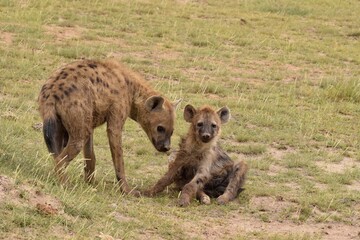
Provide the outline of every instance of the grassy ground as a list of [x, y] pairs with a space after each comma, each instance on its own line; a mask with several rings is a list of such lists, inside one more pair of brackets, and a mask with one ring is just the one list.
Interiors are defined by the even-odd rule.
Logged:
[[[0, 174], [0, 238], [5, 239], [264, 239], [357, 239], [360, 231], [360, 136], [359, 131], [360, 109], [360, 28], [360, 6], [357, 0], [281, 1], [264, 0], [244, 1], [116, 1], [38, 1], [26, 0], [16, 1], [0, 0]], [[80, 58], [100, 58], [115, 57], [144, 75], [154, 87], [172, 99], [184, 98], [178, 114], [173, 143], [174, 149], [187, 128], [181, 112], [187, 102], [195, 105], [210, 104], [218, 107], [228, 105], [234, 118], [223, 129], [222, 145], [234, 159], [245, 159], [250, 166], [246, 188], [239, 198], [225, 206], [201, 206], [194, 200], [190, 207], [183, 209], [176, 205], [178, 193], [170, 191], [155, 198], [137, 198], [121, 195], [116, 184], [104, 127], [97, 128], [95, 138], [97, 161], [96, 185], [90, 186], [83, 182], [81, 155], [68, 168], [73, 187], [64, 190], [56, 182], [52, 173], [53, 163], [46, 150], [41, 133], [35, 126], [40, 121], [36, 103], [38, 93], [47, 76], [61, 65]], [[128, 120], [124, 140], [127, 176], [133, 187], [148, 188], [166, 171], [167, 155], [156, 153], [138, 125]]]

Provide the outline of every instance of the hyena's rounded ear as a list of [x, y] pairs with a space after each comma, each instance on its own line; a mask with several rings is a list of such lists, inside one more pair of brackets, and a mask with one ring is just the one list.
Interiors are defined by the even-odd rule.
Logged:
[[149, 97], [145, 102], [145, 106], [146, 110], [151, 111], [157, 111], [162, 109], [164, 101], [164, 98], [160, 96], [151, 96], [153, 97]]
[[192, 105], [188, 104], [188, 106], [187, 104], [184, 110], [184, 118], [186, 122], [191, 122], [192, 118], [195, 116], [196, 112], [196, 110]]
[[175, 101], [172, 103], [173, 108], [176, 110], [177, 109], [179, 104], [181, 103], [182, 99], [179, 99]]
[[225, 106], [225, 107], [220, 108], [217, 112], [217, 113], [220, 118], [222, 124], [227, 123], [229, 121], [231, 114], [230, 116], [230, 111], [228, 107]]

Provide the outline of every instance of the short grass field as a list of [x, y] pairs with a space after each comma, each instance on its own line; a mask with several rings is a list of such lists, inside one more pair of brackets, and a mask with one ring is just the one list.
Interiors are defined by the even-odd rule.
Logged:
[[[226, 1], [204, 0], [154, 0], [130, 1], [112, 0], [96, 1], [74, 0], [68, 1], [0, 0], [0, 239], [289, 239], [359, 239], [360, 229], [360, 2], [356, 0], [230, 0]], [[189, 207], [183, 209], [176, 204], [179, 193], [170, 188], [155, 198], [126, 196], [121, 193], [116, 182], [105, 127], [99, 127], [95, 133], [95, 151], [97, 160], [95, 185], [88, 185], [83, 180], [83, 158], [81, 154], [69, 165], [70, 187], [64, 188], [59, 185], [53, 174], [54, 161], [47, 151], [42, 135], [37, 103], [37, 97], [42, 85], [53, 71], [63, 65], [82, 58], [102, 59], [108, 57], [115, 58], [142, 74], [153, 87], [172, 100], [184, 99], [177, 111], [176, 127], [172, 140], [172, 148], [176, 149], [181, 135], [186, 133], [188, 125], [183, 119], [182, 109], [188, 103], [198, 106], [208, 104], [218, 108], [227, 105], [233, 114], [230, 122], [223, 126], [221, 144], [234, 160], [243, 159], [250, 167], [244, 190], [237, 199], [225, 206], [218, 205], [214, 199], [209, 206], [201, 205], [194, 199]], [[137, 123], [127, 120], [123, 142], [127, 178], [133, 188], [146, 189], [156, 182], [167, 169], [167, 154], [157, 153]]]

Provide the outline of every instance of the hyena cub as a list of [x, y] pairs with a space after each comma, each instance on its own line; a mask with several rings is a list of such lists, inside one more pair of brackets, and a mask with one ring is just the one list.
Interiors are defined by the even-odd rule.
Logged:
[[[172, 103], [150, 87], [142, 77], [114, 60], [101, 61], [83, 60], [71, 63], [56, 71], [43, 86], [38, 99], [40, 112], [43, 122], [44, 139], [49, 150], [53, 154], [55, 161], [55, 170], [61, 182], [66, 182], [64, 170], [69, 163], [83, 150], [85, 161], [85, 179], [91, 183], [93, 179], [96, 161], [93, 146], [93, 129], [105, 123], [107, 124], [107, 132], [115, 173], [123, 191], [128, 194], [131, 190], [126, 180], [125, 174], [122, 145], [122, 130], [126, 120], [130, 118], [139, 123], [156, 149], [161, 152], [167, 152], [170, 148], [170, 141], [174, 128], [175, 108], [177, 103]], [[138, 194], [139, 192], [131, 191]]]
[[187, 134], [182, 140], [180, 144], [180, 148], [176, 155], [174, 160], [170, 162], [168, 172], [149, 190], [144, 193], [147, 195], [152, 196], [162, 191], [169, 185], [173, 183], [182, 191], [180, 196], [179, 205], [186, 206], [190, 204], [190, 200], [195, 196], [204, 204], [210, 204], [210, 197], [216, 197], [219, 204], [225, 204], [237, 197], [240, 192], [245, 180], [245, 176], [248, 169], [246, 163], [242, 161], [234, 163], [219, 145], [218, 140], [221, 130], [221, 125], [227, 122], [231, 116], [228, 108], [224, 107], [216, 111], [207, 105], [196, 110], [192, 105], [187, 105], [184, 110], [184, 119], [191, 124]]

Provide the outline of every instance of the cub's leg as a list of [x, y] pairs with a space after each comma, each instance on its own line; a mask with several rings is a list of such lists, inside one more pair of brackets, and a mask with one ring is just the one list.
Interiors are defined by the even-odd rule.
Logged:
[[89, 183], [93, 183], [94, 179], [94, 173], [96, 160], [93, 147], [93, 133], [91, 133], [91, 134], [87, 140], [83, 149], [83, 152], [85, 160], [85, 166], [84, 170], [85, 174], [85, 181], [87, 181]]
[[196, 195], [196, 197], [200, 202], [201, 203], [207, 205], [209, 205], [211, 202], [210, 197], [204, 192], [205, 191], [199, 190]]
[[248, 170], [248, 166], [247, 165], [244, 161], [240, 161], [234, 165], [233, 170], [230, 174], [230, 178], [229, 183], [223, 194], [217, 198], [217, 202], [220, 204], [225, 204], [237, 197], [238, 194], [245, 181], [245, 176]]
[[169, 168], [166, 174], [152, 187], [150, 189], [143, 192], [145, 196], [153, 196], [161, 192], [168, 186], [174, 182], [174, 179], [178, 171], [181, 167], [182, 165], [181, 160], [175, 159], [169, 166]]
[[183, 187], [180, 197], [179, 201], [179, 205], [184, 207], [189, 205], [191, 200], [197, 192], [203, 191], [204, 186], [208, 181], [210, 177], [209, 170], [210, 169], [205, 169], [207, 170], [200, 170], [190, 182]]

